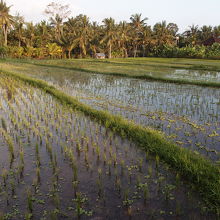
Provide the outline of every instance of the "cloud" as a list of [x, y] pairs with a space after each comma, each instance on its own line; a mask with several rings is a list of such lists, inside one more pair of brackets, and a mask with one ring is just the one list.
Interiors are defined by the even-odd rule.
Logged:
[[32, 1], [22, 0], [9, 0], [7, 1], [8, 5], [12, 5], [11, 10], [13, 14], [18, 13], [26, 18], [24, 19], [28, 21], [32, 21], [36, 22], [46, 17], [43, 14], [44, 9], [45, 11], [46, 5], [51, 1], [43, 0]]

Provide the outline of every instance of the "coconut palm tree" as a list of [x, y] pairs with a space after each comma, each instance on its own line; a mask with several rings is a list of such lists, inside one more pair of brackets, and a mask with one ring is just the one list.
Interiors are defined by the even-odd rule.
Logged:
[[65, 52], [68, 52], [68, 56], [69, 60], [71, 58], [71, 54], [72, 50], [76, 47], [76, 41], [75, 43], [76, 35], [76, 29], [77, 31], [76, 24], [76, 19], [74, 18], [69, 18], [64, 24], [64, 33], [62, 37], [61, 36], [61, 41], [62, 43], [60, 44], [63, 48]]
[[166, 45], [170, 45], [174, 44], [175, 40], [175, 34], [176, 34], [178, 30], [177, 26], [172, 23], [171, 23], [167, 25], [166, 21], [161, 21], [163, 22], [156, 23], [153, 28], [154, 33], [154, 37], [156, 41], [156, 45], [159, 46]]
[[2, 27], [4, 39], [4, 46], [7, 46], [8, 40], [8, 30], [11, 25], [12, 25], [13, 21], [13, 16], [9, 14], [11, 6], [7, 6], [5, 2], [2, 0], [1, 0], [0, 5], [0, 24]]
[[103, 20], [104, 26], [104, 34], [100, 42], [101, 44], [105, 43], [107, 48], [108, 54], [108, 55], [109, 60], [112, 56], [112, 48], [115, 42], [116, 42], [117, 36], [117, 31], [115, 21], [113, 18], [106, 18]]
[[75, 42], [75, 44], [79, 46], [80, 52], [80, 57], [85, 57], [87, 54], [87, 48], [90, 37], [90, 23], [89, 18], [85, 15], [80, 14], [75, 18], [76, 20], [77, 36], [74, 42]]
[[15, 36], [18, 41], [18, 46], [21, 47], [21, 44], [24, 39], [22, 38], [24, 38], [23, 34], [24, 30], [24, 17], [19, 15], [18, 13], [14, 18], [14, 30]]
[[137, 51], [141, 35], [146, 24], [146, 21], [149, 19], [147, 18], [142, 19], [142, 17], [141, 19], [142, 14], [135, 14], [130, 17], [131, 22], [130, 24], [133, 30], [132, 34], [133, 36], [132, 35], [133, 41], [133, 54], [135, 58], [137, 54]]
[[119, 47], [123, 52], [125, 58], [128, 57], [128, 44], [131, 38], [130, 38], [129, 34], [131, 30], [131, 28], [129, 24], [126, 22], [124, 21], [119, 23], [118, 32], [118, 43]]
[[39, 47], [45, 47], [45, 46], [48, 42], [53, 40], [52, 37], [52, 32], [51, 32], [52, 30], [50, 25], [44, 20], [39, 23], [35, 25], [36, 39], [36, 45]]
[[61, 39], [62, 43], [60, 45], [64, 46], [67, 51], [68, 51], [68, 55], [69, 59], [71, 57], [71, 53], [74, 48], [77, 48], [79, 51], [79, 56], [84, 58], [87, 54], [87, 50], [91, 34], [91, 32], [90, 27], [91, 27], [89, 19], [86, 15], [79, 14], [76, 18], [72, 18], [68, 20], [68, 21], [64, 23], [64, 34]]
[[184, 32], [183, 35], [186, 39], [187, 44], [191, 45], [192, 46], [196, 45], [199, 31], [199, 27], [198, 25], [194, 25], [194, 24], [188, 27], [190, 28]]
[[145, 26], [143, 30], [143, 34], [141, 39], [142, 47], [142, 55], [143, 57], [146, 55], [147, 47], [149, 50], [152, 42], [152, 31], [150, 26]]
[[201, 43], [202, 43], [206, 40], [213, 36], [213, 30], [212, 26], [207, 26], [205, 25], [201, 27], [199, 32], [198, 35], [198, 39], [200, 42]]
[[50, 18], [50, 22], [52, 26], [53, 28], [54, 26], [55, 38], [58, 42], [60, 42], [62, 34], [63, 34], [63, 20], [57, 13], [56, 15], [53, 19], [53, 17]]
[[55, 36], [55, 40], [59, 42], [60, 44], [62, 33], [63, 35], [63, 23], [68, 17], [71, 12], [69, 9], [69, 5], [63, 5], [59, 3], [53, 2], [49, 4], [48, 4], [44, 12], [45, 12], [45, 14], [50, 16], [49, 21], [50, 19], [51, 24], [54, 28]]
[[102, 51], [101, 45], [100, 44], [101, 38], [100, 34], [101, 32], [101, 28], [98, 24], [97, 22], [92, 22], [90, 29], [90, 34], [91, 36], [89, 41], [89, 45], [88, 45], [92, 55], [93, 57], [97, 52], [98, 51]]
[[215, 37], [219, 37], [220, 35], [220, 24], [219, 26], [215, 26], [213, 29], [213, 34]]
[[33, 47], [34, 45], [34, 41], [36, 37], [35, 26], [33, 23], [34, 22], [26, 22], [26, 27], [24, 33], [25, 39], [25, 43], [27, 47]]

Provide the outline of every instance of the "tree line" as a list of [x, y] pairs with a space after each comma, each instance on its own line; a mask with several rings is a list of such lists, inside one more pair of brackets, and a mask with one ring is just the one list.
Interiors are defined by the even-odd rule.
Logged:
[[71, 58], [75, 57], [80, 58], [93, 57], [97, 53], [104, 53], [108, 58], [117, 57], [144, 57], [148, 56], [169, 57], [179, 57], [220, 58], [220, 44], [218, 43], [208, 46], [204, 46], [204, 42], [208, 39], [212, 37], [219, 39], [220, 33], [220, 26], [205, 26], [200, 27], [196, 25], [189, 26], [188, 30], [179, 34], [179, 29], [177, 24], [164, 21], [157, 23], [153, 26], [147, 24], [148, 19], [139, 14], [132, 14], [129, 21], [122, 21], [118, 23], [112, 18], [105, 18], [100, 25], [96, 22], [91, 22], [88, 16], [81, 14], [75, 17], [70, 17], [70, 13], [69, 6], [53, 2], [46, 7], [45, 13], [49, 18], [38, 23], [26, 22], [23, 16], [18, 15], [12, 16], [10, 13], [11, 6], [9, 6], [2, 0], [0, 1], [0, 22], [1, 26], [0, 43], [1, 43], [0, 52], [1, 56], [43, 58], [48, 57]]

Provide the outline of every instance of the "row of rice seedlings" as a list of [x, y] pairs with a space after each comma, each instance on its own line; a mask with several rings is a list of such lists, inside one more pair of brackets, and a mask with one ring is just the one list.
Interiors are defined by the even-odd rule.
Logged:
[[[210, 129], [214, 131], [219, 128], [219, 124], [215, 125], [216, 119], [211, 120], [212, 127], [206, 127], [205, 129], [206, 133], [203, 132], [202, 141], [206, 145], [198, 148], [196, 144], [201, 138], [201, 134], [200, 130], [194, 135], [187, 137], [183, 134], [187, 133], [193, 133], [195, 123], [188, 120], [185, 122], [181, 120], [181, 124], [185, 127], [179, 131], [179, 119], [175, 124], [169, 123], [170, 119], [163, 118], [162, 120], [157, 119], [157, 112], [154, 116], [151, 113], [155, 110], [158, 112], [158, 110], [165, 112], [173, 112], [165, 107], [178, 106], [178, 110], [174, 115], [189, 115], [191, 118], [192, 114], [186, 111], [194, 111], [195, 112], [194, 116], [204, 114], [197, 120], [203, 123], [208, 121], [205, 119], [212, 114], [207, 115], [207, 109], [215, 109], [215, 114], [218, 115], [216, 106], [213, 106], [218, 95], [213, 98], [212, 97], [206, 102], [202, 102], [202, 106], [204, 106], [205, 111], [201, 112], [201, 109], [193, 110], [196, 107], [194, 104], [201, 101], [198, 97], [198, 92], [194, 89], [188, 92], [189, 96], [186, 96], [182, 91], [186, 92], [181, 86], [177, 92], [180, 93], [185, 95], [179, 100], [177, 106], [176, 102], [170, 103], [173, 98], [169, 98], [169, 105], [163, 106], [162, 107], [153, 100], [157, 100], [157, 94], [153, 93], [149, 96], [145, 96], [146, 93], [148, 93], [146, 89], [141, 90], [142, 95], [138, 96], [135, 95], [135, 102], [132, 106], [125, 104], [129, 102], [128, 97], [134, 93], [123, 95], [126, 90], [128, 82], [120, 81], [114, 85], [110, 85], [104, 80], [101, 79], [102, 84], [98, 82], [101, 86], [101, 91], [94, 82], [96, 82], [95, 78], [88, 84], [84, 84], [76, 82], [70, 83], [66, 82], [65, 88], [59, 87], [61, 89], [65, 89], [65, 92], [74, 96], [74, 92], [79, 89], [84, 91], [84, 92], [93, 94], [95, 102], [89, 100], [87, 101], [83, 99], [82, 101], [92, 105], [94, 107], [100, 106], [100, 100], [95, 98], [97, 94], [102, 94], [103, 97], [101, 101], [104, 109], [107, 109], [115, 114], [120, 114], [138, 123], [154, 127], [161, 130], [161, 129], [168, 135], [173, 137], [177, 144], [186, 147], [203, 154], [216, 161], [219, 161], [219, 153], [217, 149], [218, 145], [220, 139], [209, 141], [210, 133]], [[146, 120], [141, 115], [146, 113], [148, 114], [144, 108], [146, 102], [148, 107], [150, 103], [154, 103], [153, 107], [158, 106], [159, 107], [150, 111], [151, 117]], [[147, 85], [151, 91], [157, 89], [158, 84]], [[175, 88], [168, 86], [167, 90], [175, 90]], [[139, 89], [134, 86], [134, 91], [140, 92]], [[120, 99], [118, 101], [119, 105], [116, 105], [116, 99]], [[158, 100], [164, 103], [163, 98]], [[148, 97], [152, 100], [145, 101]], [[187, 108], [183, 104], [187, 103]], [[184, 114], [179, 113], [184, 110]], [[214, 92], [219, 93], [216, 89]], [[102, 85], [109, 85], [105, 87]], [[199, 128], [202, 126], [195, 126]], [[217, 129], [213, 128], [214, 125]], [[202, 89], [201, 93], [204, 93]], [[191, 95], [195, 93], [197, 95]], [[215, 149], [212, 149], [214, 145]]]
[[[119, 194], [122, 194], [124, 184], [122, 184], [123, 178], [119, 174], [118, 170], [124, 169], [130, 184], [133, 182], [132, 177], [135, 177], [132, 172], [136, 171], [136, 169], [140, 171], [143, 169], [143, 162], [141, 161], [132, 167], [130, 165], [128, 168], [129, 173], [123, 168], [119, 167], [121, 163], [125, 168], [124, 162], [118, 163], [117, 149], [121, 147], [114, 146], [114, 149], [111, 143], [108, 147], [100, 137], [104, 134], [106, 138], [106, 132], [100, 128], [103, 128], [97, 124], [93, 125], [90, 121], [89, 124], [86, 119], [83, 119], [79, 117], [73, 118], [72, 124], [74, 122], [75, 130], [73, 130], [73, 126], [67, 127], [69, 129], [65, 130], [68, 123], [62, 115], [61, 110], [57, 110], [59, 111], [61, 116], [57, 115], [57, 124], [59, 132], [57, 134], [60, 139], [66, 143], [66, 149], [63, 149], [70, 161], [70, 165], [73, 173], [73, 177], [72, 181], [75, 188], [75, 195], [77, 197], [78, 187], [82, 187], [79, 179], [80, 175], [79, 169], [76, 165], [76, 161], [79, 162], [80, 158], [84, 158], [82, 154], [87, 152], [87, 163], [94, 164], [94, 160], [96, 157], [96, 161], [102, 162], [103, 166], [107, 161], [109, 172], [105, 172], [103, 168], [93, 169], [93, 173], [95, 171], [98, 178], [97, 185], [97, 193], [98, 197], [103, 197], [105, 193], [103, 187], [105, 185], [104, 178], [105, 175], [114, 178], [115, 186], [116, 189]], [[54, 142], [54, 139], [50, 134], [48, 138], [48, 134], [51, 132], [54, 133], [56, 129], [51, 126], [48, 122], [50, 119], [49, 115], [52, 113], [52, 118], [54, 115], [53, 111], [50, 105], [47, 110], [48, 110], [48, 118], [44, 118], [43, 124], [39, 122], [39, 127], [35, 126], [36, 129], [39, 129], [39, 133], [44, 130], [45, 146], [48, 151], [49, 157], [51, 161], [53, 171], [57, 166], [56, 155], [53, 148], [49, 146], [49, 142], [47, 146], [46, 140]], [[111, 135], [107, 135], [109, 143], [115, 142], [115, 138]], [[39, 150], [36, 144], [35, 146], [35, 153], [36, 159], [38, 162]], [[73, 144], [69, 144], [72, 138], [69, 134], [73, 132], [74, 131], [74, 135], [73, 136], [74, 140]], [[26, 129], [29, 136], [32, 131], [29, 130], [28, 126], [24, 129]], [[159, 158], [157, 158], [157, 169], [159, 169]], [[86, 135], [89, 129], [89, 137], [85, 138], [85, 133]], [[149, 175], [153, 178], [152, 174], [152, 170], [148, 168], [150, 170]], [[39, 171], [36, 171], [36, 176], [40, 176]], [[28, 203], [30, 202], [30, 194], [27, 199]], [[24, 117], [28, 117], [28, 113], [24, 113]], [[92, 137], [95, 135], [90, 136], [95, 131], [96, 136]], [[22, 124], [26, 124], [25, 120], [22, 120]], [[29, 212], [32, 212], [30, 207], [28, 208]], [[78, 152], [80, 152], [80, 157], [77, 156]], [[58, 200], [56, 195], [54, 200]], [[119, 145], [122, 143], [118, 143], [115, 145]], [[129, 154], [124, 153], [125, 156]], [[38, 116], [34, 117], [38, 119]], [[100, 147], [104, 145], [106, 147]], [[40, 106], [39, 104], [35, 106]], [[44, 128], [40, 127], [44, 126]], [[82, 169], [80, 166], [80, 170]], [[138, 181], [139, 183], [142, 181]], [[132, 215], [131, 213], [128, 215]], [[117, 143], [117, 137], [116, 140]]]
[[[178, 111], [180, 106], [176, 106], [177, 102], [179, 104], [186, 103], [188, 107], [194, 108], [196, 107], [192, 105], [196, 102], [198, 102], [201, 100], [201, 96], [199, 96], [201, 93], [206, 95], [207, 91], [210, 95], [212, 93], [203, 88], [195, 87], [191, 88], [187, 86], [176, 86], [168, 84], [154, 83], [145, 82], [141, 81], [134, 83], [130, 80], [121, 79], [115, 78], [113, 83], [110, 84], [108, 80], [105, 80], [105, 77], [95, 77], [87, 83], [80, 82], [71, 80], [71, 84], [68, 80], [64, 81], [67, 83], [64, 86], [69, 93], [79, 89], [84, 92], [84, 95], [91, 94], [95, 97], [99, 94], [103, 98], [108, 97], [108, 100], [118, 101], [118, 103], [130, 103], [130, 100], [132, 100], [132, 108], [137, 106], [146, 108], [145, 103], [148, 103], [148, 108], [150, 107], [150, 103], [154, 103], [154, 105], [152, 104], [152, 108], [158, 107], [158, 109], [161, 108], [160, 102], [164, 103], [163, 104], [163, 109], [170, 108], [174, 106]], [[163, 110], [165, 112], [173, 112], [173, 108], [172, 110], [167, 109], [167, 111]], [[181, 115], [185, 115], [187, 109], [181, 109], [185, 112]], [[219, 92], [215, 89], [214, 90], [214, 94]], [[167, 95], [166, 104], [165, 103], [166, 96], [164, 94], [165, 92]], [[205, 107], [211, 108], [211, 104]], [[190, 107], [187, 103], [192, 104]], [[129, 90], [127, 88], [133, 88]], [[155, 93], [156, 90], [159, 93]], [[218, 95], [214, 96], [218, 98]], [[192, 115], [189, 112], [188, 115]], [[165, 105], [168, 103], [170, 105]], [[56, 82], [56, 79], [53, 81]], [[132, 98], [135, 96], [135, 99]], [[177, 95], [181, 94], [181, 96]], [[68, 76], [65, 77], [68, 78]]]

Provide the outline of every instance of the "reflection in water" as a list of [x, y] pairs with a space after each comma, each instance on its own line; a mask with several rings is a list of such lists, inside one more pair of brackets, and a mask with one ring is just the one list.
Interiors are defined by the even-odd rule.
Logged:
[[59, 74], [51, 73], [49, 74], [42, 74], [37, 76], [47, 81], [72, 96], [77, 97], [80, 101], [90, 105], [94, 108], [107, 110], [114, 114], [119, 114], [125, 117], [145, 126], [150, 126], [163, 131], [180, 145], [200, 152], [212, 159], [216, 161], [219, 159], [219, 136], [212, 132], [220, 133], [220, 90], [215, 88], [207, 88], [198, 86], [186, 85], [181, 85], [133, 79], [93, 74], [77, 73], [67, 73]]
[[156, 82], [149, 82], [140, 80], [132, 79], [119, 78], [108, 76], [93, 75], [85, 80], [77, 80], [74, 78], [68, 79], [67, 77], [64, 84], [64, 81], [61, 86], [64, 86], [73, 91], [80, 91], [85, 95], [100, 96], [106, 99], [120, 102], [126, 105], [131, 105], [139, 109], [152, 112], [155, 111], [160, 111], [181, 116], [187, 116], [193, 120], [201, 123], [208, 122], [213, 122], [220, 121], [220, 90], [213, 88], [207, 88], [189, 85], [180, 85]]
[[220, 72], [213, 71], [195, 70], [177, 69], [167, 75], [170, 78], [181, 78], [185, 79], [202, 80], [209, 81], [220, 82]]

